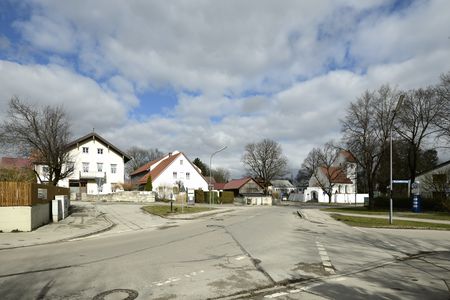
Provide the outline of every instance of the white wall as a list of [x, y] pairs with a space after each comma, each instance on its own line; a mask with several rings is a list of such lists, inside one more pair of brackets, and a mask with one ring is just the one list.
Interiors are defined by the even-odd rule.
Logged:
[[[202, 189], [207, 192], [208, 188], [208, 185], [206, 181], [198, 172], [185, 156], [181, 153], [159, 176], [152, 181], [154, 191], [158, 192], [159, 186], [173, 187], [177, 181], [182, 181], [185, 187], [189, 189], [189, 190]], [[188, 180], [186, 177], [186, 173], [190, 173], [190, 177]], [[177, 172], [177, 176], [175, 179], [172, 172]]]
[[[329, 201], [328, 197], [327, 195], [323, 193], [322, 189], [317, 187], [308, 187], [304, 192], [304, 197], [305, 201], [309, 201], [312, 200], [312, 192], [314, 191], [317, 193], [318, 197], [318, 202], [321, 203], [328, 203]], [[331, 202], [333, 203], [354, 204], [355, 202], [355, 194], [353, 193], [336, 193], [334, 192], [331, 198]], [[368, 194], [356, 194], [356, 203], [364, 203], [364, 197], [368, 197]]]
[[[97, 184], [93, 182], [87, 184], [87, 194], [106, 194], [112, 192], [112, 185], [115, 183], [123, 183], [125, 171], [124, 166], [124, 161], [123, 157], [98, 140], [89, 139], [70, 151], [70, 155], [71, 159], [74, 163], [74, 172], [67, 178], [62, 180], [61, 179], [57, 186], [65, 187], [69, 187], [69, 180], [80, 180], [80, 172], [90, 177], [104, 177], [106, 171], [106, 182], [103, 186], [101, 192], [98, 191]], [[36, 166], [36, 169], [39, 173], [41, 177], [45, 179], [43, 171], [43, 166]], [[83, 162], [89, 163], [89, 173], [84, 173], [83, 171]], [[116, 173], [111, 172], [111, 164], [117, 164]], [[98, 172], [97, 163], [103, 163], [102, 172]], [[83, 147], [88, 147], [88, 153], [83, 153]], [[98, 149], [102, 149], [103, 153], [98, 155]]]
[[4, 232], [10, 232], [14, 230], [25, 231], [30, 231], [42, 225], [49, 223], [50, 219], [49, 210], [49, 204], [38, 204], [40, 205], [28, 206], [20, 206], [0, 207], [0, 230]]

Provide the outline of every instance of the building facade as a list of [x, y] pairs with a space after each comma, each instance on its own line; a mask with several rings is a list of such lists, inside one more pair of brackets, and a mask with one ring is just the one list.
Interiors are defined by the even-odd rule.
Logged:
[[[73, 173], [66, 178], [59, 181], [58, 186], [70, 188], [71, 194], [75, 194], [78, 197], [84, 194], [108, 194], [120, 189], [124, 181], [125, 173], [125, 163], [131, 159], [125, 153], [102, 137], [96, 133], [91, 133], [71, 142], [67, 146], [67, 151], [69, 151], [70, 163], [66, 168], [73, 168]], [[35, 169], [39, 175], [40, 181], [45, 182], [49, 179], [46, 175], [48, 171], [48, 167], [44, 165], [36, 165]]]

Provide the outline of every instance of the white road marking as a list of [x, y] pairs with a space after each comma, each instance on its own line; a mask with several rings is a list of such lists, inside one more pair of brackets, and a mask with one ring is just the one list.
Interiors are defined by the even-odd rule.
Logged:
[[288, 295], [288, 293], [284, 292], [277, 292], [279, 293], [275, 293], [270, 295], [266, 295], [265, 298], [276, 298], [282, 296]]
[[318, 250], [319, 250], [319, 254], [323, 265], [326, 272], [333, 275], [336, 274], [330, 259], [323, 245], [318, 241], [316, 241], [316, 245]]
[[247, 257], [245, 256], [240, 256], [236, 258], [235, 259], [239, 261], [244, 259]]

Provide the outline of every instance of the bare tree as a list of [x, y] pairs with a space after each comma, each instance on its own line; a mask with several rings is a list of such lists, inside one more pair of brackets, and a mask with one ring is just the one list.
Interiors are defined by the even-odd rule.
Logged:
[[62, 107], [55, 107], [49, 106], [39, 107], [35, 105], [26, 104], [20, 101], [17, 97], [13, 97], [9, 103], [8, 119], [0, 125], [0, 136], [2, 136], [1, 143], [5, 146], [9, 146], [14, 145], [22, 155], [29, 156], [35, 164], [40, 164], [48, 166], [48, 182], [55, 185], [61, 180], [73, 173], [73, 165], [69, 153], [66, 148], [70, 138], [69, 123], [66, 114]]
[[347, 111], [345, 118], [341, 120], [344, 137], [343, 141], [347, 148], [354, 156], [357, 163], [361, 168], [365, 176], [364, 180], [368, 189], [370, 209], [374, 207], [374, 201], [375, 179], [386, 149], [392, 123], [395, 108], [399, 94], [388, 86], [383, 86], [375, 91], [365, 91], [361, 97], [359, 97], [355, 103], [351, 103]]
[[285, 175], [287, 172], [287, 160], [283, 154], [281, 146], [275, 141], [268, 139], [264, 139], [257, 143], [251, 143], [246, 145], [244, 154], [242, 160], [248, 173], [253, 177], [262, 181], [266, 192], [271, 180], [277, 177]]
[[302, 165], [302, 169], [306, 170], [310, 177], [309, 185], [312, 186], [320, 187], [323, 192], [327, 194], [330, 204], [334, 186], [336, 183], [336, 179], [340, 176], [345, 168], [342, 166], [336, 166], [340, 150], [330, 143], [326, 143], [323, 148], [315, 148], [310, 151]]
[[436, 119], [434, 123], [440, 130], [438, 137], [442, 139], [447, 144], [447, 148], [450, 143], [450, 71], [446, 74], [441, 75], [441, 81], [439, 85], [435, 89], [437, 96], [442, 103], [443, 107], [442, 114], [442, 118]]
[[127, 174], [128, 173], [130, 173], [137, 169], [141, 166], [153, 160], [160, 158], [164, 156], [164, 155], [165, 154], [156, 148], [152, 149], [144, 149], [137, 147], [132, 147], [126, 151], [129, 156], [130, 156], [131, 160], [127, 162], [126, 167]]
[[438, 126], [445, 117], [446, 101], [437, 94], [435, 89], [430, 87], [426, 89], [411, 90], [405, 94], [404, 102], [398, 114], [395, 124], [395, 129], [400, 136], [408, 145], [408, 158], [409, 176], [412, 182], [415, 180], [419, 156], [423, 143], [429, 138], [435, 137], [442, 129]]
[[229, 181], [230, 179], [230, 173], [227, 169], [223, 168], [217, 168], [212, 170], [212, 176], [216, 182], [219, 182], [224, 183]]

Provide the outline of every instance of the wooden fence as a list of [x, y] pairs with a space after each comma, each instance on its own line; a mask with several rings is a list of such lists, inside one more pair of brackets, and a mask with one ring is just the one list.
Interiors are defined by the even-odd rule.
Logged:
[[67, 188], [56, 187], [51, 185], [47, 185], [25, 182], [0, 182], [0, 206], [32, 206], [36, 204], [42, 203], [46, 203], [54, 199], [55, 195], [70, 195], [70, 190]]

